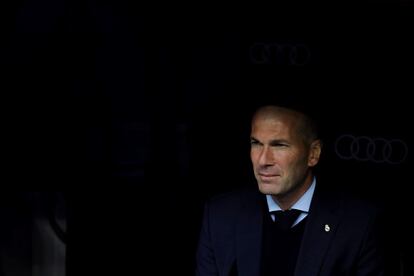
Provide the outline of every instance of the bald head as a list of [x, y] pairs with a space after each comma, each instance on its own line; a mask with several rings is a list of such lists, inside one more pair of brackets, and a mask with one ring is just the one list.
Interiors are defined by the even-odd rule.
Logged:
[[318, 139], [317, 127], [314, 121], [308, 116], [298, 111], [280, 106], [268, 105], [259, 108], [254, 114], [252, 121], [253, 122], [257, 120], [276, 119], [285, 121], [289, 121], [294, 128], [295, 133], [300, 136], [303, 141], [306, 145], [310, 145], [314, 140]]

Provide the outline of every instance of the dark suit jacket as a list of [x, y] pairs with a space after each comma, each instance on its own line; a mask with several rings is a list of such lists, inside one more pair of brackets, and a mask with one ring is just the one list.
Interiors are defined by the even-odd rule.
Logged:
[[[306, 226], [295, 270], [295, 276], [378, 275], [384, 275], [383, 249], [379, 240], [377, 223], [378, 213], [376, 208], [359, 200], [355, 200], [345, 197], [323, 192], [317, 185], [312, 201], [307, 219]], [[263, 201], [264, 196], [256, 189], [243, 189], [243, 190], [224, 195], [211, 199], [206, 205], [197, 253], [196, 275], [201, 276], [207, 276], [217, 275], [224, 276], [236, 274], [240, 276], [260, 276], [263, 217], [265, 213], [263, 208], [267, 208]]]

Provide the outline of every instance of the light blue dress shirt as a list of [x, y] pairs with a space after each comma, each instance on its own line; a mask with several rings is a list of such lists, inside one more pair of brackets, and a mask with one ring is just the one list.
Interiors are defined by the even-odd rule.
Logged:
[[[314, 177], [311, 185], [305, 193], [294, 204], [290, 209], [296, 209], [301, 211], [301, 213], [295, 221], [292, 226], [292, 227], [296, 225], [305, 218], [308, 214], [311, 202], [314, 192], [316, 183], [316, 179]], [[282, 210], [278, 204], [274, 201], [271, 195], [266, 195], [267, 204], [268, 206], [269, 212]], [[275, 218], [274, 215], [272, 214], [272, 219], [274, 222]]]

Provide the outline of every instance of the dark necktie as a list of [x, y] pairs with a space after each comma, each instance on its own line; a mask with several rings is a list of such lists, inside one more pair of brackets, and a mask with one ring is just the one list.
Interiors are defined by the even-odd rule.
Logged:
[[292, 209], [284, 211], [281, 210], [275, 211], [270, 212], [275, 215], [275, 219], [274, 222], [276, 226], [280, 229], [284, 231], [288, 231], [292, 226], [292, 225], [298, 217], [300, 215], [301, 211], [296, 209]]

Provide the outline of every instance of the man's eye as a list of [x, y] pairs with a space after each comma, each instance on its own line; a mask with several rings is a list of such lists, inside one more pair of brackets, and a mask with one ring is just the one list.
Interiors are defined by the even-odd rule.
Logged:
[[281, 143], [277, 143], [271, 146], [278, 147], [288, 147], [288, 145], [286, 144]]

